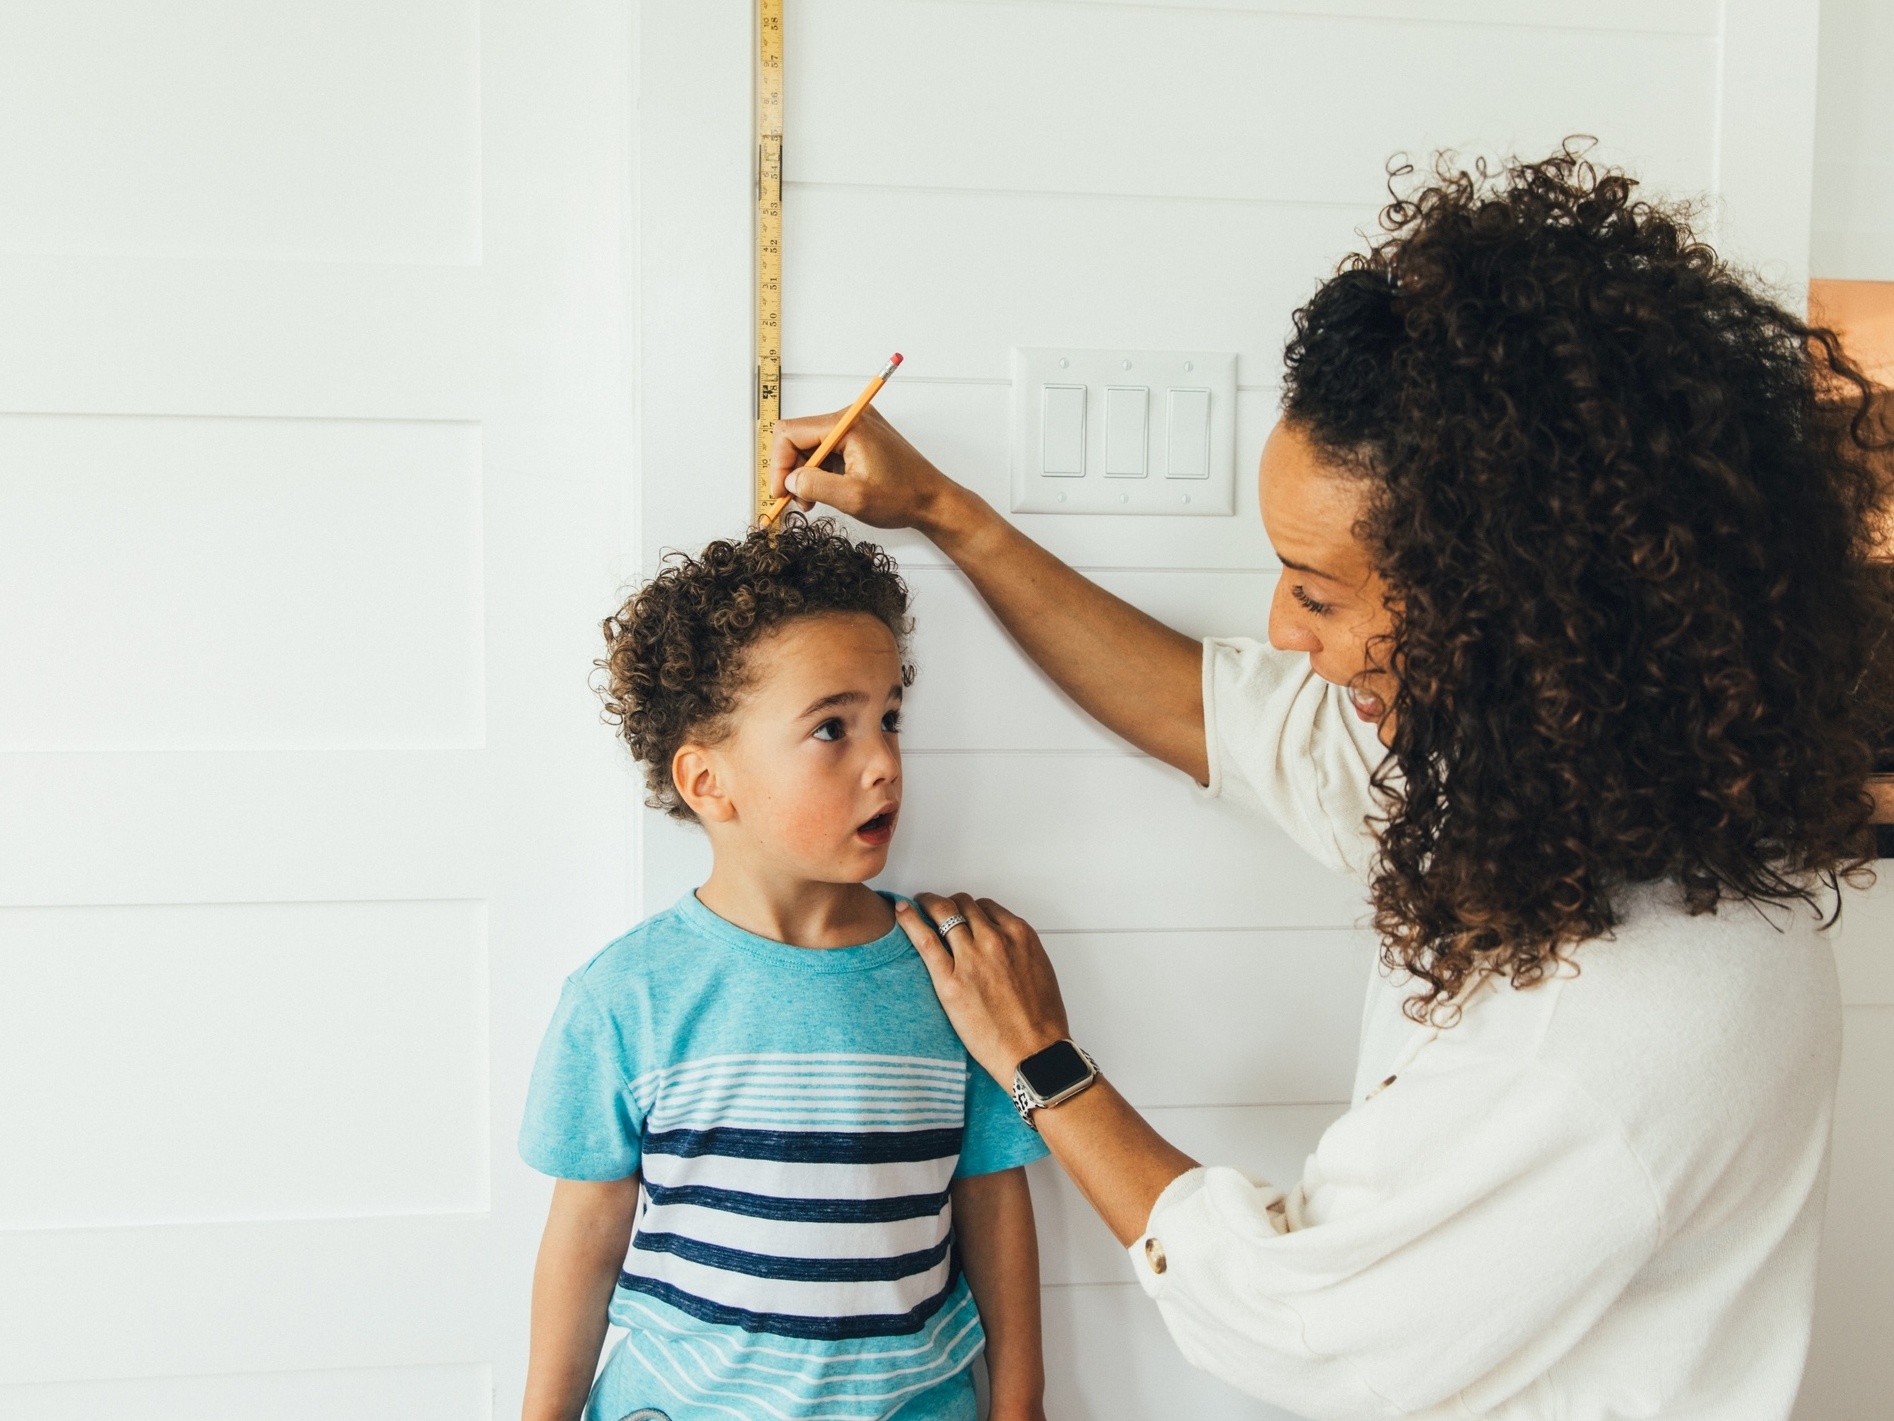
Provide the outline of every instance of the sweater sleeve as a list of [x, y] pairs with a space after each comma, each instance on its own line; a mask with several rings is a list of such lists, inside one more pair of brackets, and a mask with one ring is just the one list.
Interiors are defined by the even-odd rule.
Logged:
[[1583, 1336], [1650, 1256], [1662, 1231], [1661, 1209], [1647, 1175], [1613, 1120], [1567, 1080], [1534, 1064], [1498, 1073], [1491, 1060], [1447, 1068], [1415, 1066], [1329, 1129], [1299, 1186], [1287, 1193], [1226, 1168], [1193, 1169], [1161, 1195], [1130, 1258], [1187, 1360], [1254, 1396], [1313, 1418], [1397, 1417], [1416, 1413], [1476, 1415], [1529, 1387]]
[[1203, 694], [1210, 781], [1205, 791], [1267, 812], [1298, 844], [1329, 868], [1366, 879], [1375, 846], [1368, 822], [1379, 810], [1369, 778], [1386, 757], [1375, 728], [1355, 715], [1346, 691], [1315, 676], [1305, 655], [1281, 651], [1249, 639], [1210, 639], [1204, 641]]

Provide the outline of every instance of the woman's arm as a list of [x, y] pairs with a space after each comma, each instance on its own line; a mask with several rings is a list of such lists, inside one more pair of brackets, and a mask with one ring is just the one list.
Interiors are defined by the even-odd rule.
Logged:
[[986, 1354], [991, 1396], [989, 1421], [1043, 1421], [1044, 1371], [1041, 1332], [1037, 1242], [1030, 1194], [1023, 1167], [953, 1180], [951, 1187], [952, 1207], [963, 1265], [987, 1337]]
[[[897, 903], [898, 918], [929, 971], [936, 993], [970, 1055], [1001, 1084], [1009, 1087], [1019, 1061], [1070, 1034], [1052, 965], [1032, 927], [991, 900], [920, 894], [919, 903], [934, 922], [958, 912], [968, 919], [967, 929], [955, 928], [951, 953], [912, 903]], [[1052, 1154], [1121, 1242], [1128, 1245], [1142, 1234], [1153, 1204], [1169, 1183], [1198, 1163], [1166, 1141], [1103, 1079], [1067, 1103], [1037, 1113], [1034, 1121]]]
[[776, 493], [790, 492], [807, 506], [819, 501], [874, 527], [913, 527], [929, 538], [964, 572], [1024, 652], [1091, 716], [1139, 748], [1205, 783], [1209, 777], [1201, 686], [1202, 646], [1090, 582], [1019, 532], [979, 497], [940, 473], [871, 407], [845, 437], [837, 456], [846, 472], [798, 467], [805, 452], [819, 443], [837, 416], [814, 416], [780, 423], [773, 453], [771, 487]]
[[536, 1263], [532, 1295], [530, 1351], [522, 1421], [577, 1421], [588, 1397], [608, 1325], [607, 1310], [628, 1246], [638, 1194], [638, 1177], [606, 1182], [557, 1181]]

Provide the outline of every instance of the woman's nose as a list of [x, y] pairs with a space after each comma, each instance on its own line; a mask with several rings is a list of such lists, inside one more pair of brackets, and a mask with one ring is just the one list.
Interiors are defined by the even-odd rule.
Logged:
[[1321, 638], [1280, 586], [1271, 603], [1268, 627], [1270, 645], [1281, 651], [1314, 654], [1323, 650]]

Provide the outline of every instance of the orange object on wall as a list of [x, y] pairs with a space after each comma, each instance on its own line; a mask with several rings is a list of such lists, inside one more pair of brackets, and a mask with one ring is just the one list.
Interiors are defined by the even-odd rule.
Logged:
[[1811, 322], [1832, 328], [1840, 335], [1844, 348], [1877, 384], [1894, 390], [1894, 282], [1834, 280], [1811, 280], [1809, 298]]

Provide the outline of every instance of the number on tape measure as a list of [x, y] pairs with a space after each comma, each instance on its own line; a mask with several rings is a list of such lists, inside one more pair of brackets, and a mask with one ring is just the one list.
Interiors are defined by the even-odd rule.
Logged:
[[756, 387], [755, 392], [756, 452], [754, 490], [757, 513], [770, 502], [767, 480], [772, 430], [781, 413], [781, 307], [783, 91], [783, 0], [758, 0], [757, 141], [758, 166], [755, 221], [756, 325]]

